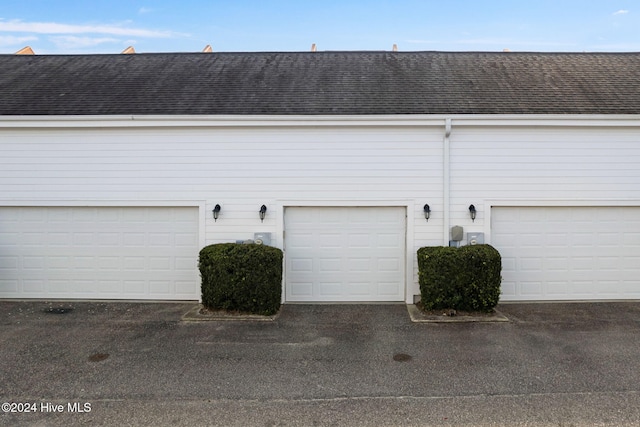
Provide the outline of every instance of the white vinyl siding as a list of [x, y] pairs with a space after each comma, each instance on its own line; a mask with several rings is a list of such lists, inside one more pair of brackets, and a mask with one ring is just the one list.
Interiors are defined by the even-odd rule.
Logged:
[[[455, 128], [452, 134], [451, 153], [452, 221], [480, 230], [484, 223], [485, 200], [595, 200], [615, 199], [640, 200], [640, 136], [638, 128], [568, 127], [468, 127]], [[479, 212], [475, 224], [470, 221], [467, 208], [472, 202]]]
[[[0, 201], [42, 200], [206, 200], [208, 213], [216, 203], [223, 207], [217, 223], [207, 214], [206, 241], [210, 243], [250, 239], [255, 231], [275, 232], [275, 223], [281, 220], [275, 211], [275, 200], [354, 200], [416, 199], [415, 209], [419, 212], [426, 201], [436, 205], [441, 198], [442, 182], [442, 153], [441, 130], [435, 127], [381, 128], [374, 127], [306, 128], [224, 128], [148, 128], [10, 129], [0, 129], [0, 137], [4, 143], [0, 160]], [[419, 239], [432, 244], [440, 240], [441, 231], [417, 221]], [[269, 210], [263, 224], [258, 220], [257, 209], [265, 203]], [[436, 210], [431, 224], [437, 224], [442, 217]], [[275, 236], [275, 244], [282, 245], [281, 237]]]

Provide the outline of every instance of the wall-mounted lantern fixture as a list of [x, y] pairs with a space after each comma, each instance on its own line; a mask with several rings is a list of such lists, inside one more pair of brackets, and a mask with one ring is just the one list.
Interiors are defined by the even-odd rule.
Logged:
[[430, 211], [431, 213], [430, 206], [427, 204], [425, 204], [423, 208], [424, 214], [426, 221], [428, 221], [430, 217]]
[[470, 216], [472, 220], [472, 222], [474, 222], [476, 217], [476, 209], [474, 205], [472, 203], [469, 207]]
[[266, 214], [267, 208], [265, 205], [262, 205], [259, 211], [259, 215], [261, 220], [262, 223], [264, 219]]
[[218, 204], [216, 204], [212, 212], [213, 212], [214, 223], [215, 222], [216, 222], [218, 218], [220, 210], [221, 210], [221, 206]]

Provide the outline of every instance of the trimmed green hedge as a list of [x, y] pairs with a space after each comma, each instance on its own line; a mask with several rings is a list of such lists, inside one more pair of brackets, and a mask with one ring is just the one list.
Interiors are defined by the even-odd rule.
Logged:
[[282, 285], [282, 267], [283, 253], [280, 249], [263, 245], [226, 243], [207, 246], [200, 251], [199, 258], [199, 267], [202, 279], [202, 303], [204, 307], [214, 310], [231, 310], [263, 315], [272, 315], [278, 311], [281, 303]]
[[498, 303], [500, 294], [501, 272], [501, 257], [498, 251], [489, 244], [465, 246], [460, 248], [446, 247], [422, 247], [418, 251], [419, 280], [421, 295], [421, 302], [426, 310], [449, 308], [464, 311], [491, 311]]

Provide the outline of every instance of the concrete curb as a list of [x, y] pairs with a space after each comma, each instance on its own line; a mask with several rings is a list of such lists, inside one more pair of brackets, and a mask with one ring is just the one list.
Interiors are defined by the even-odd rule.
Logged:
[[274, 315], [266, 316], [253, 314], [230, 312], [222, 310], [213, 312], [210, 311], [206, 312], [202, 312], [203, 307], [202, 304], [198, 304], [182, 316], [182, 321], [189, 322], [216, 321], [242, 321], [265, 322], [270, 322], [274, 321], [279, 317], [280, 311]]
[[508, 318], [498, 311], [494, 309], [494, 313], [479, 315], [467, 315], [465, 314], [453, 316], [448, 316], [444, 314], [433, 315], [431, 314], [427, 314], [422, 311], [414, 304], [407, 304], [407, 309], [412, 322], [419, 323], [454, 323], [477, 322], [511, 322]]

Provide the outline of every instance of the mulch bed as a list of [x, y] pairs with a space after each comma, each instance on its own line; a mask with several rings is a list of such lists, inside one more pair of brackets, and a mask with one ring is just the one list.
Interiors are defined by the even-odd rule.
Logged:
[[465, 311], [450, 309], [425, 310], [421, 302], [415, 303], [415, 309], [409, 309], [413, 322], [488, 322], [509, 321], [506, 317], [497, 311], [495, 309], [489, 312], [473, 311]]
[[190, 310], [183, 316], [183, 320], [188, 321], [214, 321], [231, 320], [254, 321], [272, 321], [276, 319], [280, 312], [270, 316], [259, 315], [240, 311], [230, 310], [210, 310], [201, 305], [198, 305]]

